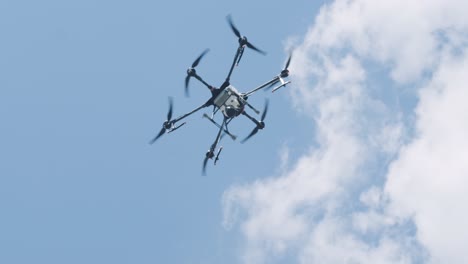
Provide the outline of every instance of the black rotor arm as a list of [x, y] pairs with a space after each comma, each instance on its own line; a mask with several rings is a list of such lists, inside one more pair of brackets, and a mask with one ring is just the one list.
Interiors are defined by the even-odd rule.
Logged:
[[192, 64], [190, 68], [187, 69], [187, 74], [185, 78], [185, 93], [187, 97], [189, 95], [188, 90], [189, 82], [191, 77], [194, 77], [199, 81], [204, 84], [207, 88], [211, 90], [213, 87], [201, 78], [197, 73], [195, 68], [197, 67], [201, 60], [206, 54], [209, 50], [210, 49], [206, 49], [198, 56]]
[[173, 124], [180, 121], [181, 120], [185, 118], [202, 109], [203, 108], [207, 107], [208, 106], [206, 103], [202, 105], [187, 113], [179, 117], [178, 117], [171, 121]]
[[238, 47], [238, 48], [235, 55], [232, 63], [228, 74], [226, 78], [226, 82], [229, 82], [231, 76], [234, 68], [238, 63], [239, 62], [239, 58], [243, 52], [243, 47]]
[[244, 94], [244, 96], [248, 97], [249, 96], [254, 93], [262, 89], [267, 87], [267, 88], [272, 86], [279, 82], [280, 80], [281, 79], [277, 76], [275, 76], [275, 77], [263, 84]]
[[216, 148], [221, 138], [221, 135], [224, 129], [227, 119], [228, 118], [224, 118], [222, 123], [219, 129], [215, 140], [208, 151], [207, 152], [204, 160], [203, 163], [202, 171], [203, 175], [206, 175], [206, 167], [208, 159], [212, 159], [215, 155], [214, 154]]
[[[255, 123], [257, 127], [261, 127], [262, 126], [261, 121], [259, 121], [253, 117], [246, 113], [248, 112], [244, 111], [243, 110], [242, 115], [243, 115], [247, 117], [249, 119], [254, 123]], [[264, 125], [263, 126], [264, 128]]]
[[163, 135], [167, 133], [169, 133], [178, 129], [184, 125], [185, 125], [185, 122], [181, 124], [177, 125], [175, 124], [178, 122], [205, 107], [209, 106], [208, 102], [181, 116], [174, 119], [172, 119], [173, 107], [173, 103], [172, 98], [169, 98], [169, 108], [166, 121], [163, 122], [161, 130], [159, 132], [149, 143], [152, 144], [156, 141]]
[[257, 125], [256, 126], [246, 138], [241, 141], [241, 143], [243, 143], [245, 142], [253, 136], [260, 130], [264, 129], [265, 127], [264, 119], [265, 119], [268, 109], [268, 100], [266, 100], [264, 110], [262, 115], [260, 121], [259, 121], [252, 117], [244, 111], [241, 113], [248, 118], [253, 122]]
[[194, 77], [203, 84], [209, 89], [211, 90], [213, 87], [213, 86], [209, 84], [201, 77], [195, 72], [194, 72], [192, 76]]

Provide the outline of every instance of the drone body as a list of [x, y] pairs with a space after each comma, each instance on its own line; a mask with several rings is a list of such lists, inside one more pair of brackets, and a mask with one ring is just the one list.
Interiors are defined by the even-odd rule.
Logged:
[[[187, 75], [185, 79], [185, 92], [188, 96], [188, 85], [192, 76], [206, 86], [211, 91], [211, 97], [203, 104], [191, 111], [176, 118], [172, 119], [173, 107], [172, 98], [169, 98], [169, 109], [166, 121], [164, 122], [160, 131], [150, 142], [151, 144], [164, 134], [172, 132], [186, 124], [185, 122], [179, 124], [177, 123], [192, 114], [206, 107], [213, 106], [213, 111], [211, 117], [206, 114], [202, 115], [219, 128], [215, 139], [210, 148], [206, 153], [203, 163], [203, 174], [205, 174], [206, 166], [209, 159], [214, 159], [214, 164], [216, 164], [223, 148], [222, 145], [216, 152], [216, 149], [222, 137], [223, 133], [228, 135], [235, 141], [237, 137], [230, 132], [227, 125], [235, 118], [241, 115], [245, 116], [255, 124], [254, 128], [248, 136], [241, 142], [243, 143], [266, 126], [264, 122], [268, 108], [268, 102], [267, 100], [260, 120], [258, 120], [247, 113], [245, 107], [247, 106], [257, 114], [261, 113], [247, 101], [249, 96], [262, 89], [268, 89], [279, 83], [279, 85], [272, 89], [272, 93], [290, 83], [291, 82], [283, 79], [289, 76], [289, 72], [288, 68], [291, 60], [291, 54], [289, 57], [283, 70], [275, 77], [263, 84], [245, 93], [239, 92], [235, 87], [230, 84], [230, 78], [233, 72], [234, 67], [238, 65], [246, 47], [265, 55], [266, 53], [252, 45], [244, 35], [243, 37], [234, 25], [230, 16], [227, 19], [233, 32], [238, 38], [239, 45], [227, 76], [223, 84], [218, 88], [207, 83], [203, 78], [199, 76], [195, 69], [203, 57], [209, 50], [207, 49], [200, 54], [187, 71]], [[217, 123], [213, 118], [217, 112], [221, 112], [223, 119], [221, 124]]]
[[237, 116], [243, 112], [246, 101], [242, 97], [240, 93], [231, 85], [220, 92], [218, 96], [214, 100], [214, 105], [220, 109], [223, 114], [225, 118], [232, 118]]

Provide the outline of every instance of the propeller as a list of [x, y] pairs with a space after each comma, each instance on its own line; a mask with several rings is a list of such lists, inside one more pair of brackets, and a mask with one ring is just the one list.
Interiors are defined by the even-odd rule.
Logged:
[[259, 49], [249, 42], [248, 41], [246, 37], [241, 35], [239, 31], [235, 26], [230, 15], [228, 15], [227, 18], [229, 24], [231, 28], [234, 33], [238, 38], [239, 44], [241, 47], [245, 45], [246, 46], [264, 55], [267, 53]]
[[202, 173], [204, 175], [206, 175], [206, 168], [208, 160], [213, 158], [214, 156], [214, 151], [211, 149], [207, 151], [205, 158], [203, 162]]
[[291, 51], [285, 66], [280, 75], [281, 77], [285, 77], [289, 76], [289, 72], [288, 68], [290, 64], [292, 57], [292, 53]]
[[188, 95], [188, 88], [190, 77], [195, 76], [196, 76], [196, 72], [195, 67], [197, 67], [202, 58], [204, 57], [209, 50], [210, 49], [205, 49], [197, 58], [192, 64], [191, 66], [187, 71], [187, 75], [185, 79], [185, 93], [187, 97]]
[[266, 100], [264, 109], [260, 120], [257, 124], [257, 125], [247, 137], [240, 142], [243, 143], [244, 143], [258, 132], [259, 130], [264, 128], [265, 127], [265, 123], [263, 122], [266, 116], [268, 109], [268, 104], [269, 104], [268, 100]]
[[[279, 77], [284, 78], [289, 76], [289, 72], [288, 68], [290, 64], [292, 57], [292, 52], [290, 52], [288, 59], [286, 62], [284, 69], [281, 72], [279, 76]], [[267, 86], [264, 90], [265, 91], [269, 90], [270, 89], [275, 85], [277, 84], [277, 81], [276, 81]]]
[[172, 118], [173, 108], [173, 101], [172, 97], [169, 97], [169, 109], [167, 114], [167, 118], [165, 122], [163, 123], [162, 128], [160, 131], [149, 143], [152, 144], [164, 134], [167, 130], [171, 129], [172, 125], [171, 118]]

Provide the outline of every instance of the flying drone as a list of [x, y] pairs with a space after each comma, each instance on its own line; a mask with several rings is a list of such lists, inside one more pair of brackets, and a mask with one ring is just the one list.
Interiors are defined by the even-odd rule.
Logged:
[[[256, 134], [260, 130], [265, 128], [264, 120], [268, 110], [268, 101], [266, 101], [260, 120], [258, 120], [246, 112], [246, 106], [259, 115], [259, 111], [247, 101], [251, 95], [262, 89], [271, 89], [273, 86], [272, 92], [274, 92], [290, 83], [283, 78], [289, 77], [289, 72], [288, 68], [291, 60], [291, 53], [283, 70], [277, 76], [255, 88], [245, 93], [238, 91], [229, 81], [235, 67], [238, 66], [244, 53], [246, 47], [264, 55], [267, 54], [253, 45], [240, 32], [235, 26], [230, 15], [228, 15], [227, 20], [232, 30], [238, 39], [238, 47], [226, 78], [219, 88], [209, 84], [197, 73], [196, 68], [209, 49], [204, 50], [195, 60], [187, 71], [187, 75], [185, 79], [185, 93], [187, 97], [189, 93], [188, 90], [190, 80], [192, 77], [196, 79], [208, 88], [211, 93], [211, 97], [203, 104], [191, 111], [173, 119], [173, 100], [169, 97], [169, 108], [166, 121], [163, 122], [161, 131], [149, 142], [152, 144], [164, 134], [173, 132], [186, 124], [186, 122], [180, 123], [185, 118], [204, 108], [213, 106], [213, 110], [211, 116], [206, 114], [202, 115], [218, 128], [217, 136], [206, 153], [203, 163], [202, 173], [206, 175], [206, 167], [209, 159], [214, 159], [215, 166], [223, 148], [222, 146], [216, 149], [224, 133], [232, 138], [231, 139], [236, 140], [236, 136], [231, 133], [228, 128], [228, 124], [235, 118], [241, 115], [245, 116], [253, 122], [255, 126], [249, 135], [240, 142], [243, 143]], [[214, 117], [218, 112], [222, 112], [223, 118], [221, 124], [215, 121]]]

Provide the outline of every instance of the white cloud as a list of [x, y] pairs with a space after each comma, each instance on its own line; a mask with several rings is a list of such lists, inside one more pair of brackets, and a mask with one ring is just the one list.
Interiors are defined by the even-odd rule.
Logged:
[[412, 217], [418, 229], [417, 233], [419, 241], [428, 248], [432, 255], [434, 263], [468, 263], [468, 257], [465, 251], [468, 244], [468, 230], [464, 227], [468, 221], [468, 213], [465, 202], [468, 198], [467, 188], [468, 184], [468, 113], [468, 95], [467, 91], [468, 75], [468, 56], [461, 59], [453, 59], [443, 62], [428, 86], [421, 90], [420, 103], [416, 110], [418, 117], [416, 139], [402, 150], [399, 159], [392, 164], [385, 190], [391, 200], [390, 207], [391, 213], [401, 217]]
[[382, 239], [372, 244], [366, 243], [348, 231], [348, 228], [343, 220], [333, 219], [326, 219], [314, 228], [312, 235], [301, 257], [301, 263], [328, 263], [332, 264], [351, 263], [411, 263], [411, 258], [405, 253], [402, 245], [405, 241], [397, 241], [390, 239]]
[[[468, 263], [463, 247], [468, 243], [468, 232], [464, 227], [468, 217], [463, 201], [468, 200], [467, 186], [468, 162], [468, 94], [465, 87], [468, 82], [468, 56], [463, 52], [468, 51], [468, 20], [462, 10], [468, 10], [468, 1], [401, 1], [343, 0], [334, 2], [322, 8], [313, 25], [297, 48], [290, 68], [295, 82], [293, 96], [296, 106], [309, 114], [316, 124], [315, 136], [320, 146], [314, 147], [279, 176], [258, 180], [253, 183], [230, 187], [223, 196], [224, 224], [228, 229], [239, 226], [246, 243], [243, 263], [270, 263], [278, 256], [293, 254], [299, 263]], [[401, 93], [401, 83], [414, 89], [419, 101], [416, 109], [396, 109], [383, 98], [384, 90], [380, 88], [378, 96], [371, 92], [372, 83], [369, 77], [377, 66], [386, 70], [393, 83], [384, 84]], [[415, 129], [415, 136], [406, 140], [409, 120]], [[406, 119], [402, 113], [414, 114], [415, 119]], [[385, 169], [391, 160], [390, 170]]]
[[455, 0], [407, 1], [403, 0], [385, 1], [373, 1], [369, 0], [351, 1], [336, 1], [330, 5], [326, 6], [318, 16], [314, 26], [307, 35], [305, 40], [306, 50], [314, 46], [322, 50], [328, 50], [332, 48], [338, 48], [349, 47], [362, 57], [369, 58], [391, 66], [391, 75], [397, 82], [409, 82], [419, 79], [424, 71], [432, 69], [439, 59], [440, 40], [435, 35], [441, 31], [451, 30], [456, 31], [467, 30], [468, 24], [464, 10], [468, 10], [468, 2]]

